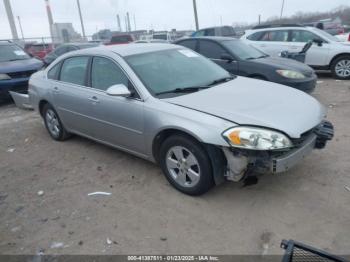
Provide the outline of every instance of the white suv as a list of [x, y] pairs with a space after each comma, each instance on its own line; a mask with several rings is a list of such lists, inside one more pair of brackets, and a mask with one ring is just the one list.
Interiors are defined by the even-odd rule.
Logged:
[[341, 42], [335, 37], [321, 30], [314, 27], [294, 26], [257, 26], [251, 30], [247, 30], [241, 39], [246, 41], [255, 47], [272, 56], [278, 56], [283, 51], [297, 52], [302, 50], [303, 46], [309, 41], [313, 41], [314, 43], [307, 53], [305, 63], [311, 66], [315, 69], [324, 70], [331, 70], [334, 77], [341, 79], [350, 79], [350, 43]]

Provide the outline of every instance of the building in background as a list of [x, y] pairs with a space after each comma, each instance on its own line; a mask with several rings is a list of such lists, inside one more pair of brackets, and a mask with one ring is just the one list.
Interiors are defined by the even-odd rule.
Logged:
[[75, 31], [73, 27], [72, 23], [53, 23], [52, 27], [53, 41], [55, 43], [63, 43], [74, 42], [78, 42], [83, 40], [80, 34]]

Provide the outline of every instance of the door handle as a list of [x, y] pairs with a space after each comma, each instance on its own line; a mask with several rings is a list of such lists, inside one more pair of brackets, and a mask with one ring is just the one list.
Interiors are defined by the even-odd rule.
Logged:
[[96, 96], [93, 96], [89, 98], [87, 99], [95, 104], [99, 103], [100, 102]]
[[58, 87], [54, 87], [53, 89], [55, 93], [59, 93], [59, 91]]
[[266, 45], [265, 44], [261, 44], [260, 47], [266, 47]]
[[291, 46], [291, 49], [295, 49], [293, 50], [300, 48], [297, 46]]

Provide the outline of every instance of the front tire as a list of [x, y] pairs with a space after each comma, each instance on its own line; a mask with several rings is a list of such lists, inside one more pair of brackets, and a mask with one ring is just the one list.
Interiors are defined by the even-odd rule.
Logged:
[[175, 135], [166, 139], [161, 146], [160, 151], [160, 165], [169, 183], [182, 193], [195, 196], [203, 194], [210, 190], [214, 185], [213, 175], [212, 171], [211, 162], [207, 153], [200, 144], [200, 143], [189, 137], [180, 135]]
[[350, 55], [343, 55], [333, 61], [331, 65], [331, 70], [333, 77], [337, 79], [346, 80], [350, 79]]
[[53, 107], [49, 104], [46, 104], [43, 109], [43, 117], [46, 129], [52, 138], [57, 141], [63, 141], [70, 137], [70, 135], [66, 130], [63, 125], [57, 113]]

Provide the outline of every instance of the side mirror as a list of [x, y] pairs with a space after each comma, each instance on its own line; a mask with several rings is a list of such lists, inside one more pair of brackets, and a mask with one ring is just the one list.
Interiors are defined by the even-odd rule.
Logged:
[[221, 60], [228, 61], [226, 62], [231, 63], [233, 60], [234, 62], [234, 59], [231, 55], [227, 53], [223, 53], [221, 56]]
[[313, 42], [317, 44], [318, 46], [322, 46], [323, 45], [323, 41], [319, 39], [313, 39]]
[[106, 93], [111, 96], [114, 96], [127, 97], [131, 96], [131, 93], [129, 89], [123, 84], [119, 84], [109, 87], [106, 91]]

